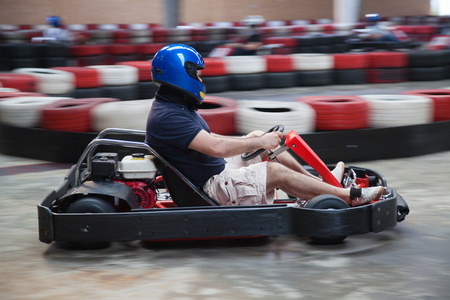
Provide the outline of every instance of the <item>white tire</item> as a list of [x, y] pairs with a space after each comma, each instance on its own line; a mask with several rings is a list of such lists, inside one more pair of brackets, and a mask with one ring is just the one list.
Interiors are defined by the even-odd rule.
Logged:
[[373, 128], [377, 128], [426, 124], [433, 121], [433, 100], [427, 97], [412, 95], [385, 95], [381, 94], [379, 95], [361, 95], [359, 96], [369, 103], [369, 126]]
[[257, 130], [265, 131], [276, 125], [284, 125], [286, 133], [293, 130], [300, 134], [303, 133], [313, 132], [315, 128], [315, 111], [308, 105], [304, 103], [296, 102], [266, 101], [267, 100], [244, 100], [238, 102], [238, 107], [236, 115], [236, 129], [239, 134], [246, 134], [252, 131]]
[[259, 73], [263, 73], [267, 71], [266, 62], [265, 58], [260, 56], [227, 56], [222, 59], [226, 62], [225, 63], [228, 74], [246, 74]]
[[103, 129], [116, 127], [121, 128], [145, 130], [148, 116], [150, 110], [154, 99], [147, 99], [143, 100], [135, 100], [104, 103], [98, 105], [91, 110], [92, 124], [92, 129], [96, 132], [102, 131]]
[[138, 69], [135, 67], [127, 65], [95, 65], [93, 66], [88, 66], [89, 68], [93, 68], [98, 70], [99, 72], [102, 85], [130, 85], [138, 83]]
[[63, 99], [69, 99], [71, 98], [57, 97], [13, 97], [0, 101], [0, 122], [11, 126], [28, 128], [32, 128], [37, 127], [40, 125], [42, 113], [41, 112], [43, 107], [56, 101]]
[[53, 69], [41, 68], [20, 68], [12, 70], [14, 73], [18, 73], [31, 75], [37, 78], [37, 91], [41, 93], [51, 95], [56, 94], [67, 94], [72, 93], [75, 89], [75, 77], [73, 73], [65, 71]]
[[333, 56], [328, 54], [312, 53], [302, 53], [298, 54], [293, 54], [291, 55], [295, 71], [304, 71], [325, 70], [329, 70], [334, 69], [334, 61]]

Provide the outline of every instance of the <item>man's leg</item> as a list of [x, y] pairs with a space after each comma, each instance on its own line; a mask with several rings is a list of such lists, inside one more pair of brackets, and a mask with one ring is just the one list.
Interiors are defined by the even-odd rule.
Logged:
[[297, 172], [281, 164], [273, 162], [268, 162], [267, 164], [266, 190], [271, 190], [278, 188], [289, 194], [302, 199], [311, 199], [319, 195], [326, 194], [334, 195], [342, 199], [346, 202], [353, 205], [360, 205], [370, 202], [379, 198], [385, 189], [381, 186], [365, 188], [339, 188], [331, 185], [299, 172]]
[[[279, 188], [288, 194], [295, 196], [302, 199], [309, 199], [322, 194], [331, 194], [339, 197], [348, 203], [350, 203], [350, 189], [339, 188], [323, 182], [316, 177], [308, 175], [302, 172], [298, 172], [287, 167], [282, 164], [278, 164], [273, 162], [267, 162], [267, 176], [266, 181], [268, 190]], [[310, 173], [305, 170], [305, 172]]]

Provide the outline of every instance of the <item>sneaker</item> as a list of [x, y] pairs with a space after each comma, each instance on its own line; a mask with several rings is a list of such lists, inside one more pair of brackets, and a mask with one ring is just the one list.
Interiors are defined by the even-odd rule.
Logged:
[[345, 169], [345, 164], [341, 161], [337, 163], [336, 166], [331, 172], [336, 179], [337, 179], [339, 183], [342, 181]]
[[356, 206], [372, 202], [372, 201], [377, 200], [379, 199], [385, 190], [385, 187], [381, 186], [377, 186], [375, 187], [362, 188], [361, 191], [361, 196], [351, 200], [351, 202], [352, 206]]

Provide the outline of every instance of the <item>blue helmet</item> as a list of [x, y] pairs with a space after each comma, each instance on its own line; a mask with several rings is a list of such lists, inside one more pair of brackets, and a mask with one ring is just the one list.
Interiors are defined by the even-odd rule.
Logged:
[[373, 13], [375, 14], [366, 14], [365, 16], [367, 21], [370, 22], [377, 22], [381, 20], [381, 18], [379, 14]]
[[189, 46], [181, 44], [173, 44], [164, 47], [157, 52], [152, 61], [152, 65], [151, 69], [153, 81], [158, 85], [166, 85], [174, 87], [192, 96], [198, 105], [202, 104], [206, 91], [206, 87], [200, 80], [197, 74], [197, 70], [205, 68], [204, 60], [196, 50]]
[[56, 16], [51, 16], [46, 18], [47, 23], [53, 26], [54, 27], [59, 27], [61, 25], [61, 21], [60, 17]]

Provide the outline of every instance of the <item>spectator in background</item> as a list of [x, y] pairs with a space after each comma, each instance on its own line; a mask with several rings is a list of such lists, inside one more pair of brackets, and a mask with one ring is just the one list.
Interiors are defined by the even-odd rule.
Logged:
[[255, 55], [258, 49], [263, 45], [261, 33], [257, 30], [257, 24], [250, 24], [249, 27], [249, 31], [247, 35], [247, 37], [244, 42], [240, 43], [232, 43], [225, 45], [228, 47], [234, 48], [232, 55]]

